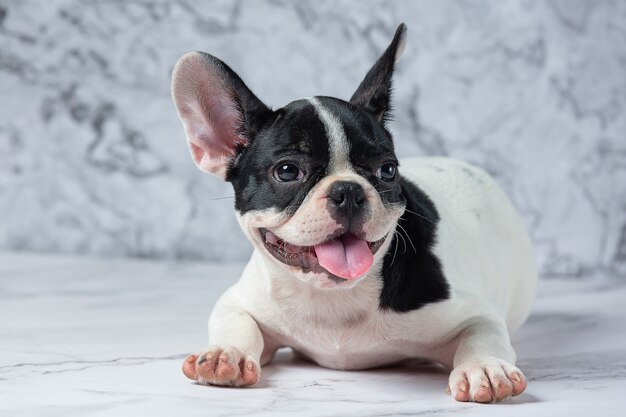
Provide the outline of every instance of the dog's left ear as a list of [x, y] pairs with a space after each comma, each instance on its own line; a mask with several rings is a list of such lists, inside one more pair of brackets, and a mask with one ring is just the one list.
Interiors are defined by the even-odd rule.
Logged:
[[394, 37], [391, 43], [382, 55], [369, 71], [351, 98], [350, 103], [359, 106], [374, 115], [379, 122], [384, 123], [386, 119], [387, 113], [390, 108], [390, 102], [394, 65], [401, 55], [404, 50], [407, 30], [406, 26], [403, 22], [397, 29]]

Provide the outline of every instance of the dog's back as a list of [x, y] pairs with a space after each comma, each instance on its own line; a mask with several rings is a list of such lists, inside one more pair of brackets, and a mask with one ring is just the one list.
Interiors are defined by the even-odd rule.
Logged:
[[472, 308], [494, 308], [505, 317], [510, 331], [517, 329], [529, 314], [536, 288], [537, 275], [534, 256], [530, 240], [520, 217], [499, 185], [484, 170], [455, 159], [436, 157], [424, 157], [401, 160], [400, 174], [423, 190], [435, 205], [440, 217], [434, 251], [442, 263], [446, 277], [452, 289], [452, 297], [477, 301], [483, 305]]

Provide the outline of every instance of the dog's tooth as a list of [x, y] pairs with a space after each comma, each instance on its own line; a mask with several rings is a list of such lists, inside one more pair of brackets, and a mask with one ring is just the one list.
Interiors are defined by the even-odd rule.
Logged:
[[265, 241], [271, 244], [276, 245], [277, 245], [279, 240], [275, 234], [269, 231], [265, 234]]

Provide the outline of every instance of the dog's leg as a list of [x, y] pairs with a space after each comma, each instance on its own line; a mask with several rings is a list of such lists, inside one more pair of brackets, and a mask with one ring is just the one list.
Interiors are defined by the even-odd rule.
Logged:
[[484, 403], [504, 400], [510, 396], [518, 395], [526, 389], [527, 383], [525, 376], [514, 364], [516, 355], [510, 343], [509, 335], [505, 324], [484, 319], [466, 328], [458, 337], [458, 344], [454, 355], [453, 368], [449, 378], [449, 390], [457, 401], [472, 401]]
[[261, 357], [264, 347], [264, 342], [262, 334], [257, 324], [250, 314], [230, 301], [227, 292], [217, 303], [211, 315], [209, 322], [209, 348], [204, 352], [188, 356], [183, 363], [183, 373], [189, 378], [203, 384], [234, 386], [246, 386], [253, 385], [259, 381], [261, 374]]

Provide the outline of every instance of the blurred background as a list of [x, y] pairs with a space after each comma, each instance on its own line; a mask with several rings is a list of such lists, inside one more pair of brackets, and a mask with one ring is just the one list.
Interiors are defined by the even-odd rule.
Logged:
[[276, 108], [302, 97], [324, 94], [348, 99], [368, 69], [389, 42], [400, 21], [408, 25], [408, 45], [396, 71], [393, 131], [399, 156], [444, 155], [466, 160], [487, 169], [508, 192], [530, 229], [542, 276], [588, 277], [600, 274], [626, 278], [626, 2], [617, 0], [405, 1], [260, 1], [69, 0], [47, 1], [1, 0], [0, 11], [0, 250], [188, 260], [244, 261], [252, 250], [235, 221], [231, 187], [196, 169], [188, 153], [183, 131], [170, 98], [170, 75], [177, 58], [189, 50], [201, 50], [216, 55], [229, 64], [261, 99]]

